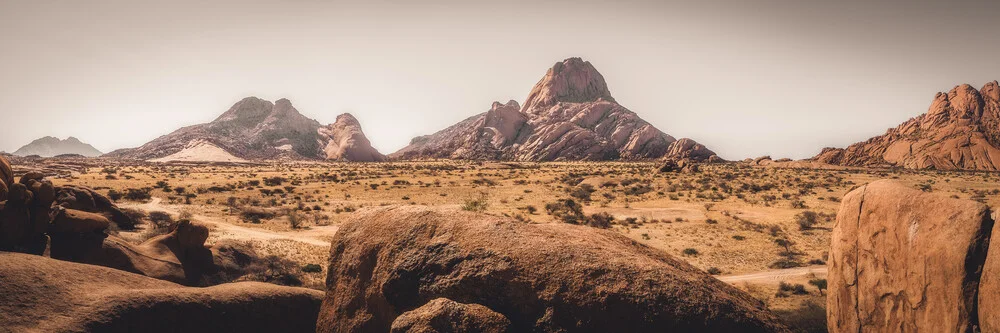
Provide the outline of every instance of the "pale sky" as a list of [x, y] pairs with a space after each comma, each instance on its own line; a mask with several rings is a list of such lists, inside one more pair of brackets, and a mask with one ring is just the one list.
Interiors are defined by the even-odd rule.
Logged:
[[211, 121], [241, 98], [252, 95], [273, 101], [288, 97], [302, 114], [329, 124], [343, 111], [356, 115], [374, 146], [387, 155], [406, 145], [413, 136], [429, 134], [488, 109], [493, 101], [522, 100], [553, 63], [575, 55], [589, 61], [602, 73], [617, 101], [671, 136], [695, 138], [728, 160], [759, 156], [806, 158], [827, 146], [843, 146], [872, 136], [926, 111], [935, 93], [965, 82], [977, 87], [1000, 78], [1000, 1], [838, 1], [778, 0], [756, 1], [318, 1], [90, 1], [0, 0], [0, 117], [0, 150], [11, 152], [36, 138], [75, 136], [105, 152], [136, 146], [183, 126]]

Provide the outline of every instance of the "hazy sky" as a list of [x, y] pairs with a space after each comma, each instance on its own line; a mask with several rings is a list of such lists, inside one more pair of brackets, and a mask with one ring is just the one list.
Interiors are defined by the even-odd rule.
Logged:
[[75, 136], [103, 151], [137, 146], [182, 126], [211, 121], [241, 98], [252, 95], [271, 100], [288, 97], [300, 112], [327, 124], [344, 111], [356, 115], [373, 144], [384, 153], [395, 152], [415, 136], [429, 134], [489, 108], [492, 101], [522, 100], [553, 63], [575, 55], [591, 61], [605, 77], [616, 100], [674, 137], [692, 137], [729, 160], [764, 155], [799, 158], [812, 156], [825, 146], [843, 146], [872, 136], [926, 111], [935, 93], [965, 82], [977, 87], [1000, 78], [1000, 1], [745, 1], [446, 1], [88, 1], [0, 0], [0, 96], [4, 128], [0, 129], [0, 150], [11, 151], [41, 136]]

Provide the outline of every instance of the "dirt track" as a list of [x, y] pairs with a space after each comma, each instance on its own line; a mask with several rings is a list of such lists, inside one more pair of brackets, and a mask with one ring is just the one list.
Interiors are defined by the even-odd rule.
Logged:
[[732, 284], [741, 282], [762, 283], [776, 283], [782, 281], [805, 276], [809, 274], [814, 274], [820, 278], [824, 278], [827, 274], [827, 267], [823, 266], [809, 266], [807, 267], [801, 267], [785, 269], [765, 271], [738, 275], [718, 276], [716, 278], [724, 282]]
[[[253, 228], [244, 227], [232, 224], [201, 215], [192, 215], [192, 220], [214, 227], [213, 234], [223, 239], [252, 240], [290, 240], [315, 246], [326, 247], [331, 246], [328, 238], [333, 236], [338, 231], [338, 226], [314, 226], [307, 230], [288, 232], [275, 232]], [[164, 205], [161, 198], [153, 198], [150, 202], [141, 204], [127, 205], [122, 206], [147, 211], [161, 211], [176, 215], [181, 212], [172, 205]]]

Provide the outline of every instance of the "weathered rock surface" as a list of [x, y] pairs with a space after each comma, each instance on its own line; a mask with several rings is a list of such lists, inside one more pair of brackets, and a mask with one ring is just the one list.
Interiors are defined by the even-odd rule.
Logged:
[[978, 315], [980, 332], [1000, 332], [1000, 224], [995, 223], [993, 227], [989, 247], [988, 255], [984, 264], [978, 292]]
[[314, 332], [316, 323], [316, 315], [322, 299], [322, 292], [299, 288], [283, 287], [269, 284], [248, 282], [228, 284], [206, 288], [191, 288], [114, 269], [56, 260], [44, 257], [14, 253], [0, 252], [0, 321], [3, 325], [2, 330], [14, 332]]
[[603, 76], [590, 63], [577, 58], [569, 58], [554, 65], [530, 92], [522, 108], [514, 100], [504, 104], [495, 101], [489, 111], [469, 118], [457, 124], [431, 135], [414, 138], [410, 145], [389, 156], [399, 159], [446, 158], [459, 159], [531, 161], [649, 159], [671, 156], [678, 158], [707, 159], [714, 153], [689, 139], [680, 145], [671, 146], [677, 140], [657, 129], [634, 113], [618, 104], [611, 95]]
[[52, 157], [60, 155], [75, 155], [87, 157], [96, 157], [104, 154], [92, 146], [82, 142], [78, 139], [74, 137], [69, 137], [63, 141], [54, 137], [48, 136], [33, 141], [15, 151], [12, 155], [25, 156], [37, 155], [43, 157]]
[[502, 315], [495, 312], [481, 305], [475, 304], [464, 304], [443, 298], [438, 298], [414, 310], [404, 313], [395, 319], [391, 327], [390, 333], [453, 333], [466, 332], [499, 333], [507, 332], [511, 322]]
[[[228, 162], [248, 160], [301, 159], [326, 159], [331, 138], [341, 138], [322, 134], [320, 123], [299, 113], [287, 99], [280, 99], [274, 103], [254, 97], [248, 97], [238, 102], [214, 121], [208, 123], [184, 127], [137, 148], [118, 150], [104, 156], [148, 160], [163, 162], [169, 161], [168, 157], [183, 161]], [[362, 142], [353, 134], [348, 133], [345, 140], [350, 144], [352, 135], [360, 148]], [[345, 143], [337, 141], [335, 152]], [[336, 125], [325, 128], [326, 134]], [[355, 149], [344, 149], [351, 152]]]
[[964, 170], [1000, 170], [1000, 102], [1000, 88], [994, 80], [978, 90], [968, 85], [961, 85], [946, 93], [938, 93], [927, 113], [911, 119], [879, 136], [851, 145], [845, 149], [827, 148], [812, 159], [824, 163], [848, 166], [889, 167], [894, 166], [912, 169]]
[[508, 318], [511, 331], [520, 332], [651, 332], [674, 331], [707, 332], [772, 332], [785, 330], [760, 302], [684, 262], [613, 232], [567, 224], [523, 224], [510, 219], [458, 211], [439, 210], [417, 206], [372, 208], [358, 213], [337, 232], [332, 243], [326, 295], [317, 327], [319, 332], [385, 332], [400, 315], [441, 297], [462, 303], [482, 305]]
[[327, 143], [323, 150], [325, 154], [325, 159], [330, 160], [366, 162], [381, 162], [386, 160], [385, 156], [372, 147], [370, 142], [364, 134], [358, 121], [355, 117], [348, 113], [345, 113], [338, 116], [336, 120], [333, 124], [319, 128], [319, 134]]
[[832, 235], [831, 256], [829, 262], [829, 294], [827, 300], [828, 327], [831, 332], [971, 332], [977, 324], [976, 297], [993, 221], [987, 206], [973, 201], [948, 198], [940, 195], [925, 193], [893, 181], [876, 181], [852, 191], [843, 199]]

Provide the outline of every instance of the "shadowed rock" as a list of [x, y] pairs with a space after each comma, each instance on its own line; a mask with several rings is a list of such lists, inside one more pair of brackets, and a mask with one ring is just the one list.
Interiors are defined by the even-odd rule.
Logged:
[[206, 288], [193, 288], [104, 267], [61, 261], [39, 256], [0, 252], [0, 322], [5, 330], [16, 332], [311, 332], [315, 331], [316, 317], [322, 296], [321, 292], [300, 288], [283, 287], [269, 284], [248, 282], [228, 284]]
[[481, 305], [475, 304], [462, 304], [443, 298], [438, 298], [414, 310], [401, 314], [392, 324], [390, 332], [395, 333], [447, 333], [452, 332], [456, 333], [463, 332], [499, 333], [507, 332], [510, 322], [507, 318]]
[[772, 332], [785, 330], [760, 302], [686, 263], [613, 232], [567, 224], [525, 224], [509, 219], [465, 212], [440, 210], [417, 206], [369, 209], [358, 213], [337, 232], [332, 243], [326, 295], [319, 321], [318, 332], [385, 332], [400, 315], [441, 297], [462, 303], [482, 305], [510, 319], [512, 331], [637, 332], [687, 331], [696, 332]]

